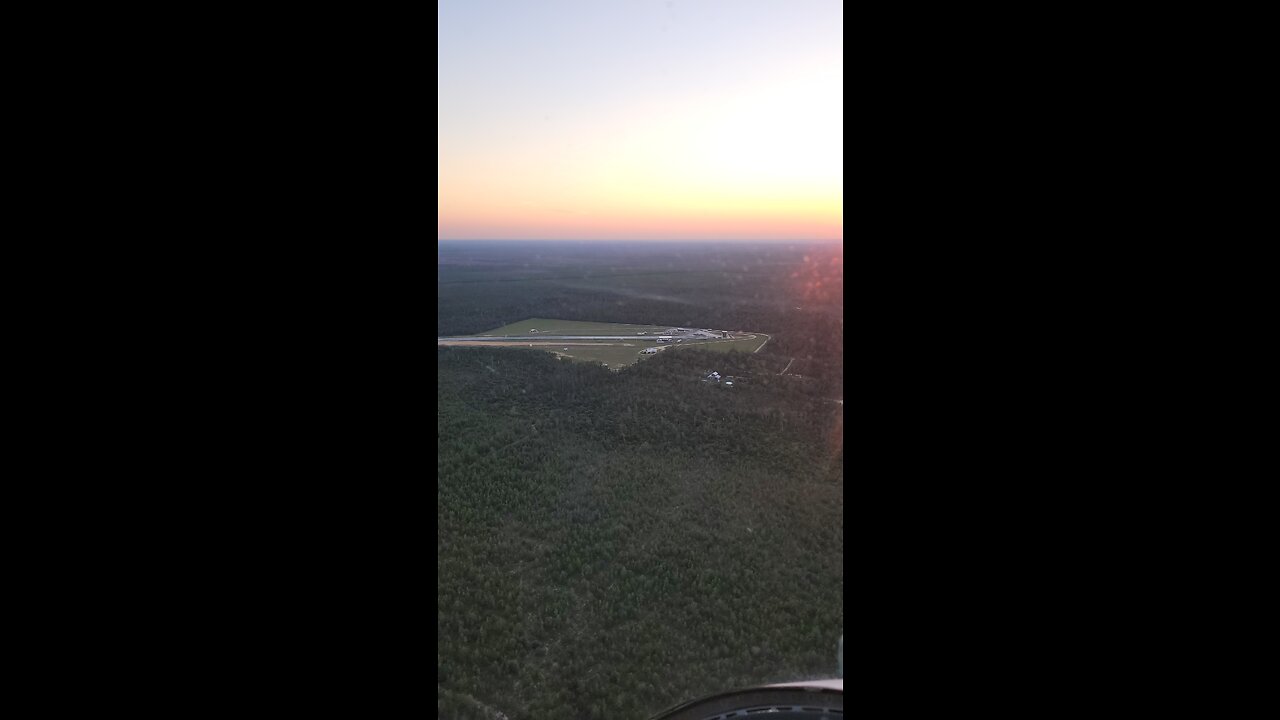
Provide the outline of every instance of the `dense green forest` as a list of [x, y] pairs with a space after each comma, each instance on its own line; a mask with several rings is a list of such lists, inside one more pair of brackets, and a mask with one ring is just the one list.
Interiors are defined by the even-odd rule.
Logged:
[[[663, 354], [618, 373], [533, 350], [494, 348], [438, 348], [438, 543], [438, 709], [440, 718], [567, 718], [643, 718], [680, 701], [738, 686], [835, 675], [837, 638], [843, 631], [843, 412], [834, 383], [819, 376], [778, 376], [780, 356], [712, 353], [695, 349]], [[503, 281], [503, 270], [482, 266], [472, 271], [485, 279], [441, 285], [440, 333], [475, 332], [529, 316], [737, 328], [737, 324], [681, 301], [632, 298], [605, 314], [607, 292], [577, 296], [574, 289], [544, 278], [545, 294], [512, 292], [498, 298], [459, 291], [459, 287], [530, 286], [526, 280]], [[763, 299], [740, 304], [743, 328], [782, 332], [785, 327], [753, 327], [752, 311], [769, 318]], [[739, 379], [733, 389], [701, 380], [711, 369]], [[652, 283], [636, 293], [664, 295], [675, 291]], [[553, 296], [563, 303], [524, 308]]]
[[[678, 702], [739, 686], [834, 675], [836, 639], [843, 631], [843, 405], [832, 401], [843, 397], [843, 256], [838, 247], [537, 243], [440, 243], [438, 261], [438, 335], [474, 334], [532, 317], [757, 331], [773, 336], [758, 354], [724, 354], [685, 348], [616, 372], [531, 350], [511, 348], [438, 348], [438, 710], [441, 718], [643, 718]], [[710, 369], [735, 378], [734, 388], [702, 381]]]

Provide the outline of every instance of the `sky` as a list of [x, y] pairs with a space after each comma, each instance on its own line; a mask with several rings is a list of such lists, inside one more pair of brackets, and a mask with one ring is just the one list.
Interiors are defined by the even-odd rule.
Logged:
[[438, 239], [763, 240], [839, 241], [843, 239], [843, 14], [840, 0], [438, 0]]

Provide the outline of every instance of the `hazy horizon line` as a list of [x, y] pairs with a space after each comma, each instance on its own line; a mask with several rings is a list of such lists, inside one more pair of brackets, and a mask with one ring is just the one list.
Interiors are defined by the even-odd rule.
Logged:
[[627, 242], [676, 243], [689, 243], [693, 242], [714, 243], [730, 242], [743, 243], [806, 243], [829, 244], [844, 243], [843, 239], [824, 239], [802, 238], [774, 239], [748, 239], [726, 238], [717, 239], [697, 238], [616, 238], [609, 239], [559, 238], [437, 238], [437, 242], [571, 242], [594, 243]]

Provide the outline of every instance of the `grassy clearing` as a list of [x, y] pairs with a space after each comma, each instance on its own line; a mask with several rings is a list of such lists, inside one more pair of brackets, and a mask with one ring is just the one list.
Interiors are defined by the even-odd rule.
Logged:
[[640, 353], [644, 346], [638, 346], [633, 347], [598, 345], [568, 346], [545, 343], [544, 349], [551, 350], [560, 356], [577, 361], [607, 364], [610, 369], [617, 369], [631, 365], [640, 360], [654, 357], [650, 355], [641, 355]]
[[[643, 355], [639, 352], [646, 347], [654, 347], [652, 343], [637, 343], [634, 347], [596, 345], [572, 346], [548, 342], [532, 344], [535, 349], [541, 347], [573, 360], [592, 362], [604, 362], [612, 369], [628, 366], [640, 360], [653, 357], [652, 355]], [[660, 353], [681, 348], [694, 348], [717, 352], [731, 352], [752, 353], [765, 342], [767, 336], [760, 335], [751, 339], [686, 342], [678, 344], [659, 345]]]
[[620, 369], [652, 355], [641, 355], [643, 349], [654, 346], [653, 342], [646, 343], [640, 342], [576, 340], [572, 341], [531, 341], [527, 342], [511, 341], [494, 342], [488, 341], [452, 341], [440, 344], [461, 347], [499, 347], [533, 351], [549, 352], [566, 359], [594, 364], [603, 363], [611, 369]]
[[[548, 351], [566, 359], [597, 364], [604, 363], [611, 369], [623, 368], [650, 356], [639, 353], [642, 349], [654, 346], [653, 336], [672, 326], [626, 324], [532, 318], [485, 332], [478, 335], [492, 337], [511, 336], [521, 338], [521, 345], [527, 348]], [[758, 333], [754, 338], [733, 340], [687, 340], [682, 343], [658, 346], [664, 350], [679, 347], [694, 347], [721, 352], [753, 352], [766, 341], [767, 336]], [[635, 341], [601, 340], [597, 341], [589, 340], [560, 341], [540, 339], [542, 335], [599, 335], [636, 337]], [[538, 333], [531, 333], [530, 329], [537, 329]], [[644, 331], [645, 336], [637, 335]]]
[[[641, 325], [559, 320], [539, 318], [532, 318], [481, 333], [482, 336], [502, 336], [515, 335], [531, 337], [538, 334], [583, 335], [634, 335], [639, 332], [663, 331], [672, 326]], [[536, 329], [539, 333], [531, 333], [530, 329]]]
[[719, 352], [738, 352], [753, 353], [767, 340], [767, 336], [758, 333], [755, 338], [732, 340], [725, 340], [681, 343], [675, 347], [694, 347], [704, 350]]

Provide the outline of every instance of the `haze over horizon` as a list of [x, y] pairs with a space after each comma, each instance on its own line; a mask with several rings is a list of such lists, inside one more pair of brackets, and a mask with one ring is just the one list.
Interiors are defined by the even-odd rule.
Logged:
[[624, 237], [614, 238], [586, 237], [544, 238], [540, 237], [514, 238], [451, 238], [439, 237], [437, 242], [452, 243], [577, 243], [606, 242], [621, 244], [693, 244], [722, 243], [754, 245], [785, 245], [792, 244], [837, 245], [843, 242], [842, 238], [824, 239], [802, 238], [746, 238], [682, 238], [678, 237], [660, 238], [632, 238]]
[[843, 238], [843, 4], [832, 0], [664, 1], [620, 3], [557, 0], [537, 3], [490, 0], [440, 0], [438, 10], [438, 241], [486, 240], [683, 241], [841, 242]]

